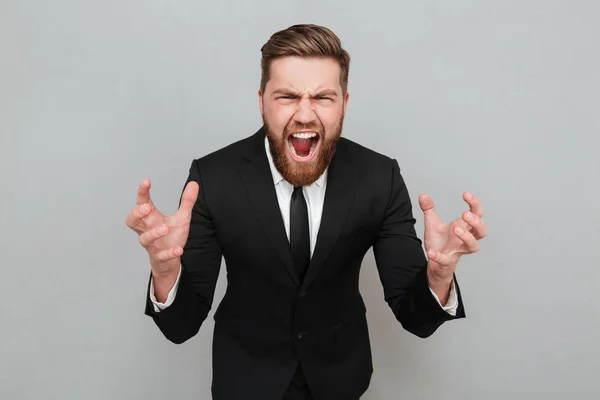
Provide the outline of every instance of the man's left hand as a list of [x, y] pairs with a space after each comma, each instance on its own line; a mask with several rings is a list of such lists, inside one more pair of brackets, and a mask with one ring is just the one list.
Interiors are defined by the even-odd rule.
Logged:
[[444, 222], [436, 213], [432, 199], [426, 194], [419, 195], [419, 203], [424, 215], [424, 244], [429, 260], [427, 267], [427, 274], [430, 286], [444, 305], [446, 303], [456, 266], [462, 254], [472, 254], [478, 251], [480, 246], [478, 241], [487, 235], [487, 228], [482, 220], [483, 211], [479, 201], [472, 193], [464, 192], [463, 199], [469, 204], [470, 210], [463, 212], [462, 217], [450, 222]]

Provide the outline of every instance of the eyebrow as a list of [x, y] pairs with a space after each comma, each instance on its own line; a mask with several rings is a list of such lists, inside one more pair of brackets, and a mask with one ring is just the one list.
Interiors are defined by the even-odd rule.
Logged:
[[[294, 91], [290, 89], [283, 88], [279, 88], [279, 89], [274, 90], [273, 95], [277, 95], [279, 94], [292, 96], [297, 97], [301, 97], [300, 93]], [[326, 89], [319, 91], [310, 97], [313, 97], [311, 98], [327, 96], [337, 97], [337, 93], [335, 90], [329, 89]]]

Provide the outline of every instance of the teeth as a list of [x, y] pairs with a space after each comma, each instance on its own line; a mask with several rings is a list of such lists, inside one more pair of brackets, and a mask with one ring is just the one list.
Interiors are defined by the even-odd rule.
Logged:
[[317, 134], [313, 132], [308, 132], [306, 133], [296, 133], [292, 135], [293, 137], [303, 139], [309, 139], [317, 136]]

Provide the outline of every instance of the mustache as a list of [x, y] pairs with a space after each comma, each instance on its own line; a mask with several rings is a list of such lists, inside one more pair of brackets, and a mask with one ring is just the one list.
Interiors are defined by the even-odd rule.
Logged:
[[293, 123], [286, 126], [284, 130], [284, 136], [288, 136], [292, 133], [300, 131], [304, 131], [308, 130], [313, 131], [317, 133], [321, 136], [325, 135], [324, 134], [324, 129], [322, 124], [313, 123], [309, 124], [303, 124]]

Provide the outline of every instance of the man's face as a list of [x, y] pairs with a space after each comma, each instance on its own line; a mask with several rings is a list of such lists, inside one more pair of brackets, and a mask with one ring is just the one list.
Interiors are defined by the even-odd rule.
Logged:
[[336, 144], [341, 134], [344, 117], [349, 97], [347, 93], [343, 95], [340, 80], [341, 68], [333, 58], [304, 58], [291, 56], [275, 59], [270, 65], [270, 78], [266, 85], [264, 93], [259, 90], [259, 105], [275, 166], [283, 177], [294, 186], [305, 186], [315, 182], [328, 166], [335, 151]]

